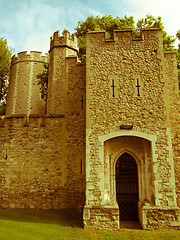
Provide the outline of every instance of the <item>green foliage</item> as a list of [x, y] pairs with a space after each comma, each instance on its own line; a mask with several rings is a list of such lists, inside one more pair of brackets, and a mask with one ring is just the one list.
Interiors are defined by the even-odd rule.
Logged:
[[138, 30], [136, 31], [140, 31], [141, 28], [158, 28], [162, 29], [164, 28], [162, 22], [161, 23], [162, 18], [158, 16], [158, 18], [156, 18], [149, 14], [148, 15], [147, 13], [146, 18], [141, 18], [143, 19], [138, 20], [136, 29]]
[[138, 33], [139, 31], [140, 33], [140, 29], [143, 28], [158, 28], [162, 29], [163, 45], [165, 51], [174, 51], [175, 49], [174, 45], [175, 39], [173, 36], [168, 35], [164, 28], [162, 21], [161, 22], [162, 18], [160, 17], [156, 18], [149, 14], [149, 16], [147, 13], [146, 18], [142, 18], [141, 20], [138, 20], [136, 29]]
[[[5, 115], [6, 109], [6, 98], [0, 102], [0, 116], [3, 115]], [[6, 93], [6, 95], [7, 95], [7, 94]]]
[[[179, 30], [176, 35], [179, 40], [180, 40], [180, 30]], [[179, 45], [179, 50], [180, 48], [180, 43]]]
[[40, 85], [41, 97], [42, 99], [47, 100], [48, 83], [49, 65], [48, 63], [44, 63], [44, 68], [42, 73], [37, 75], [37, 79], [39, 79], [38, 81], [38, 85]]
[[108, 37], [112, 37], [113, 33], [113, 30], [116, 29], [134, 28], [134, 22], [133, 17], [127, 17], [126, 14], [123, 18], [115, 17], [117, 18], [113, 18], [110, 14], [109, 16], [106, 15], [102, 17], [98, 16], [95, 17], [91, 15], [83, 22], [79, 21], [78, 24], [79, 25], [75, 28], [77, 37], [84, 36], [85, 38], [86, 33], [90, 31], [95, 31], [104, 30], [108, 33]]
[[81, 59], [82, 59], [86, 52], [86, 43], [85, 36], [86, 38], [86, 33], [90, 31], [96, 31], [105, 30], [106, 32], [106, 37], [109, 38], [113, 37], [113, 30], [118, 29], [124, 29], [131, 28], [134, 30], [135, 30], [133, 17], [127, 17], [126, 14], [123, 18], [115, 17], [117, 18], [113, 18], [110, 14], [109, 16], [106, 15], [102, 17], [98, 16], [95, 17], [91, 15], [86, 20], [81, 22], [81, 21], [78, 22], [78, 26], [75, 28], [76, 32], [75, 32], [78, 38], [79, 48], [79, 55]]
[[10, 69], [11, 62], [11, 58], [13, 51], [14, 50], [7, 45], [7, 40], [3, 38], [0, 38], [0, 115], [4, 114], [5, 112], [6, 101], [8, 84]]
[[120, 29], [127, 29], [131, 28], [132, 29], [135, 36], [138, 36], [140, 33], [140, 29], [143, 28], [158, 28], [162, 29], [162, 33], [164, 50], [174, 50], [174, 46], [173, 45], [176, 39], [172, 36], [168, 35], [164, 29], [161, 17], [156, 18], [151, 15], [146, 15], [146, 18], [141, 18], [143, 19], [138, 20], [136, 27], [135, 24], [134, 19], [132, 16], [128, 17], [126, 15], [122, 18], [118, 17], [114, 18], [110, 15], [108, 16], [106, 15], [102, 17], [98, 16], [94, 17], [95, 16], [89, 16], [86, 20], [81, 22], [81, 21], [78, 22], [78, 26], [75, 28], [77, 37], [78, 37], [79, 47], [80, 59], [81, 57], [82, 59], [85, 54], [85, 48], [86, 44], [85, 40], [85, 36], [87, 32], [92, 31], [105, 30], [106, 32], [107, 38], [109, 38], [113, 37], [113, 30]]

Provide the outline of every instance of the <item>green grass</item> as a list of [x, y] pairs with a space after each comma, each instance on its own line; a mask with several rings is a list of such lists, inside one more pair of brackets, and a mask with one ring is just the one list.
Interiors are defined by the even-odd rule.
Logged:
[[82, 218], [81, 213], [64, 210], [22, 210], [8, 210], [0, 209], [0, 240], [62, 240], [69, 240], [73, 239], [86, 240], [100, 239], [125, 240], [133, 240], [137, 239], [144, 240], [180, 240], [180, 231], [152, 231], [138, 230], [122, 229], [119, 231], [91, 231], [82, 229]]

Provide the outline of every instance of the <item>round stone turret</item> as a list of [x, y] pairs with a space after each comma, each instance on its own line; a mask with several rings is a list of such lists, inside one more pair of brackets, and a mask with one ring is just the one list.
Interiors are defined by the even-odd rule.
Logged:
[[25, 50], [25, 52], [21, 52], [16, 55], [15, 54], [12, 58], [10, 76], [10, 83], [8, 91], [7, 107], [6, 112], [6, 116], [9, 117], [15, 115], [26, 115], [35, 114], [42, 115], [44, 112], [44, 104], [40, 94], [40, 86], [36, 83], [38, 83], [37, 75], [43, 71], [44, 63], [48, 61], [48, 53], [43, 57], [41, 52], [32, 51], [28, 54]]

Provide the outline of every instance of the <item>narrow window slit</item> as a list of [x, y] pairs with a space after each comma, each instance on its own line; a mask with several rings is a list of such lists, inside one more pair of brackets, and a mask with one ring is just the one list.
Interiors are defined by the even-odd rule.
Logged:
[[114, 80], [112, 80], [112, 85], [111, 86], [113, 90], [113, 94], [112, 97], [115, 97], [115, 87], [116, 87], [114, 83]]
[[82, 157], [81, 159], [81, 165], [80, 172], [82, 175], [82, 169], [83, 171], [82, 166]]
[[137, 96], [140, 96], [140, 89], [139, 80], [137, 78], [137, 86], [136, 84], [137, 90]]
[[84, 99], [82, 94], [81, 102], [82, 104], [81, 105], [81, 109], [85, 108], [84, 107]]

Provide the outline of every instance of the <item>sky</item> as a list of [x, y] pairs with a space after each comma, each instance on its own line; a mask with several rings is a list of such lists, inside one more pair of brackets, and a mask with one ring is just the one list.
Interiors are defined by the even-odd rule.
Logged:
[[[0, 38], [3, 37], [7, 39], [8, 45], [15, 49], [14, 54], [23, 51], [39, 51], [45, 53], [49, 51], [50, 40], [50, 36], [52, 36], [55, 31], [59, 30], [61, 35], [64, 29], [66, 29], [73, 33], [79, 21], [85, 21], [87, 17], [91, 15], [96, 16], [112, 15], [114, 17], [119, 16], [121, 19], [124, 15], [133, 16], [136, 23], [138, 19], [145, 18], [147, 14], [151, 14], [155, 17], [161, 16], [163, 24], [167, 33], [171, 35], [175, 36], [178, 30], [180, 30], [180, 0], [111, 0], [37, 0], [0, 0]], [[176, 47], [178, 43], [176, 40]]]

